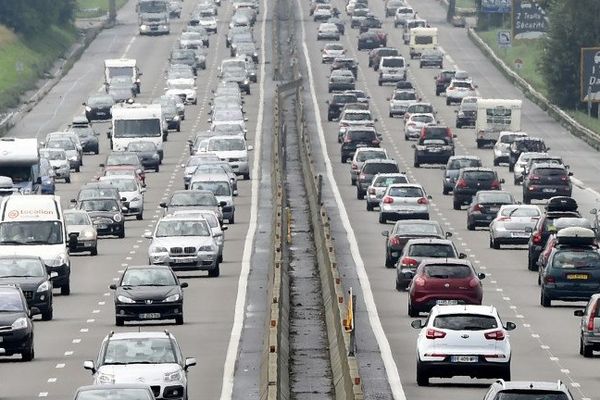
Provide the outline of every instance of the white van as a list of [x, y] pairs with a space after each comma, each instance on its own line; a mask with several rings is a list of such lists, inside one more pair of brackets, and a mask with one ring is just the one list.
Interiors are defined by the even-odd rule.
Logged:
[[516, 132], [521, 130], [521, 117], [522, 101], [516, 99], [512, 100], [504, 99], [478, 99], [477, 104], [477, 116], [475, 126], [475, 131], [477, 147], [481, 148], [488, 144], [494, 145], [498, 139], [499, 135], [501, 131], [509, 131]]
[[417, 27], [411, 29], [410, 32], [409, 48], [410, 58], [420, 57], [424, 50], [437, 48], [438, 44], [438, 28]]
[[110, 85], [112, 78], [125, 76], [131, 78], [132, 84], [135, 84], [137, 94], [139, 94], [141, 90], [141, 84], [140, 77], [142, 74], [138, 68], [136, 59], [106, 59], [104, 63], [105, 68], [104, 73], [105, 86]]
[[130, 142], [139, 141], [149, 141], [156, 145], [161, 161], [163, 157], [163, 134], [166, 134], [166, 123], [163, 118], [160, 104], [139, 104], [119, 104], [112, 107], [112, 122], [110, 134], [111, 148], [116, 151], [125, 151]]
[[4, 198], [0, 206], [0, 255], [29, 255], [34, 254], [43, 259], [49, 274], [56, 271], [57, 276], [53, 281], [54, 288], [60, 288], [63, 295], [70, 295], [70, 260], [68, 251], [69, 240], [75, 245], [77, 240], [76, 235], [68, 239], [59, 196], [49, 195], [34, 195], [24, 196], [15, 194]]

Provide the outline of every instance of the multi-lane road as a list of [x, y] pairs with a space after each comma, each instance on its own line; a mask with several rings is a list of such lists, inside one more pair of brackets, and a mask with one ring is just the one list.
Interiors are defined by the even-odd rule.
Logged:
[[[267, 273], [270, 229], [270, 181], [261, 179], [263, 163], [270, 172], [270, 122], [263, 122], [264, 111], [269, 109], [272, 100], [265, 96], [265, 87], [271, 80], [261, 77], [244, 103], [248, 118], [248, 141], [256, 148], [250, 158], [253, 180], [239, 182], [239, 196], [234, 199], [237, 210], [236, 223], [227, 229], [224, 256], [220, 278], [207, 278], [206, 273], [183, 273], [189, 286], [185, 291], [185, 325], [129, 325], [117, 330], [134, 330], [169, 329], [176, 336], [185, 355], [197, 357], [198, 365], [190, 370], [188, 377], [190, 396], [212, 398], [237, 392], [256, 397], [264, 323], [265, 295], [264, 290]], [[115, 329], [113, 296], [108, 287], [128, 265], [148, 264], [148, 240], [143, 238], [144, 232], [152, 230], [164, 210], [158, 206], [174, 190], [183, 189], [182, 164], [189, 155], [186, 141], [197, 132], [208, 129], [207, 113], [212, 92], [218, 82], [217, 71], [221, 60], [230, 54], [224, 43], [232, 11], [231, 2], [224, 2], [219, 9], [218, 35], [212, 35], [207, 58], [207, 69], [199, 71], [197, 80], [198, 104], [186, 106], [186, 116], [181, 132], [170, 132], [160, 173], [147, 173], [148, 190], [145, 195], [144, 221], [126, 220], [126, 238], [99, 239], [99, 256], [72, 255], [71, 296], [54, 296], [54, 320], [45, 322], [35, 320], [35, 361], [26, 363], [11, 357], [0, 361], [1, 397], [5, 399], [28, 399], [42, 397], [53, 399], [70, 398], [78, 386], [92, 383], [91, 375], [82, 368], [82, 361], [96, 358], [101, 341], [106, 334]], [[136, 101], [149, 102], [163, 94], [169, 52], [174, 46], [196, 1], [185, 1], [181, 20], [171, 20], [171, 35], [155, 37], [139, 36], [134, 1], [130, 1], [119, 12], [117, 25], [100, 33], [70, 71], [33, 110], [9, 132], [7, 136], [43, 138], [48, 132], [64, 129], [74, 116], [83, 114], [82, 102], [90, 95], [102, 90], [104, 58], [135, 58], [143, 73], [141, 92]], [[110, 149], [106, 135], [108, 123], [93, 123], [100, 136], [100, 155], [85, 155], [81, 173], [72, 174], [72, 184], [57, 183], [57, 193], [66, 209], [83, 183], [95, 180]], [[261, 61], [270, 56], [268, 42], [271, 29], [263, 21], [273, 13], [264, 1], [254, 30], [257, 44], [262, 50]], [[264, 64], [258, 67], [261, 75], [270, 76]], [[254, 133], [267, 133], [264, 141]], [[260, 267], [249, 269], [252, 262], [257, 262]]]
[[[411, 328], [407, 310], [407, 293], [398, 293], [394, 287], [395, 271], [384, 267], [384, 239], [380, 233], [393, 225], [378, 224], [378, 212], [367, 212], [364, 201], [356, 200], [356, 188], [350, 185], [350, 164], [340, 164], [340, 146], [337, 141], [338, 123], [326, 121], [329, 65], [321, 63], [321, 49], [325, 42], [314, 42], [318, 26], [309, 15], [307, 2], [299, 0], [300, 52], [308, 63], [305, 103], [314, 112], [307, 117], [314, 128], [312, 140], [322, 162], [317, 164], [325, 175], [326, 189], [325, 202], [333, 222], [339, 263], [348, 281], [355, 287], [362, 285], [357, 319], [360, 367], [366, 396], [371, 396], [419, 399], [442, 397], [448, 399], [481, 398], [491, 381], [459, 378], [441, 380], [433, 378], [431, 387], [418, 387], [415, 379], [417, 330]], [[516, 322], [519, 328], [510, 334], [512, 349], [512, 378], [518, 380], [563, 380], [577, 398], [595, 398], [600, 388], [595, 371], [597, 360], [579, 356], [579, 319], [573, 316], [573, 310], [582, 304], [557, 303], [551, 308], [541, 308], [536, 274], [527, 270], [527, 253], [524, 246], [495, 250], [488, 248], [488, 230], [468, 231], [466, 227], [466, 211], [453, 211], [451, 196], [442, 195], [442, 169], [430, 166], [413, 168], [413, 150], [404, 139], [401, 120], [388, 118], [388, 102], [393, 86], [378, 86], [376, 73], [368, 67], [367, 52], [357, 52], [357, 30], [350, 29], [343, 1], [333, 1], [346, 21], [346, 34], [340, 40], [350, 57], [355, 57], [360, 62], [357, 87], [368, 91], [371, 109], [378, 120], [376, 125], [384, 137], [382, 144], [412, 180], [422, 184], [433, 198], [431, 218], [437, 220], [448, 230], [454, 233], [453, 239], [459, 248], [466, 253], [477, 268], [489, 275], [484, 281], [484, 303], [495, 305], [504, 319]], [[469, 71], [482, 97], [492, 98], [523, 99], [522, 129], [531, 135], [543, 137], [553, 153], [561, 155], [574, 173], [575, 183], [573, 194], [584, 214], [597, 205], [600, 195], [592, 189], [600, 187], [597, 152], [565, 131], [561, 126], [528, 100], [502, 76], [469, 39], [465, 29], [455, 28], [445, 22], [446, 11], [439, 0], [410, 1], [420, 17], [439, 29], [439, 42], [445, 53], [445, 67]], [[439, 69], [419, 69], [418, 62], [411, 62], [409, 78], [424, 101], [433, 102], [440, 122], [454, 128], [456, 106], [446, 106], [444, 97], [435, 97], [434, 78]], [[476, 149], [473, 129], [453, 129], [457, 136], [457, 154], [470, 154], [480, 156], [486, 166], [493, 166], [491, 149]], [[399, 48], [408, 61], [408, 47], [403, 45], [400, 29], [394, 29], [392, 18], [387, 18], [383, 26], [388, 34], [388, 46]], [[507, 183], [502, 187], [521, 199], [521, 187], [513, 186], [507, 166], [495, 167]], [[385, 1], [369, 1], [370, 11], [383, 19]], [[384, 350], [376, 357], [378, 348]]]

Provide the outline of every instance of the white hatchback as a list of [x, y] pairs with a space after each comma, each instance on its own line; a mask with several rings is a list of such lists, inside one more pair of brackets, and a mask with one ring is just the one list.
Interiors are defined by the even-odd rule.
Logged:
[[500, 378], [506, 380], [511, 380], [511, 348], [507, 332], [517, 328], [513, 322], [507, 322], [504, 326], [494, 306], [479, 305], [437, 305], [432, 308], [426, 321], [418, 320], [413, 321], [411, 326], [420, 331], [417, 341], [417, 385], [422, 386], [428, 385], [431, 377], [449, 378], [456, 376], [468, 376], [474, 378]]

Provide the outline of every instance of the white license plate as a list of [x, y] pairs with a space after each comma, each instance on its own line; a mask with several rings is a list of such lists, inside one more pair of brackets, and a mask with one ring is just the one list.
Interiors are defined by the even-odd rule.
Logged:
[[527, 238], [529, 237], [529, 233], [525, 232], [511, 232], [511, 237], [516, 238]]
[[441, 152], [441, 149], [437, 148], [433, 148], [429, 149], [429, 153], [430, 152], [434, 153]]
[[174, 261], [176, 263], [189, 263], [193, 262], [193, 260], [188, 258], [175, 258]]
[[474, 363], [478, 361], [478, 356], [451, 356], [451, 362], [466, 363]]
[[436, 303], [438, 305], [457, 305], [458, 303], [458, 301], [456, 300], [437, 300]]
[[107, 114], [104, 112], [97, 112], [97, 115], [102, 115], [102, 116]]
[[556, 189], [550, 188], [544, 188], [542, 191], [545, 193], [555, 193], [556, 191]]
[[497, 212], [499, 211], [499, 207], [490, 207], [490, 212]]
[[160, 313], [141, 313], [143, 314], [139, 314], [139, 318], [142, 319], [159, 319], [160, 317]]

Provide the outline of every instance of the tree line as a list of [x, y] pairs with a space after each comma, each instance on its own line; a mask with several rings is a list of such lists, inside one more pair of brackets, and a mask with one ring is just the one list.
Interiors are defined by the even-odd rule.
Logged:
[[63, 26], [71, 24], [73, 22], [77, 6], [76, 0], [0, 0], [0, 24], [6, 25], [17, 33], [27, 36], [42, 33], [48, 29], [53, 25]]

